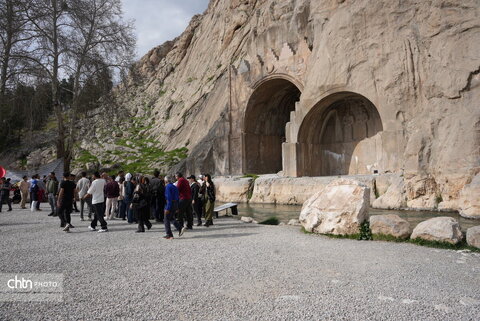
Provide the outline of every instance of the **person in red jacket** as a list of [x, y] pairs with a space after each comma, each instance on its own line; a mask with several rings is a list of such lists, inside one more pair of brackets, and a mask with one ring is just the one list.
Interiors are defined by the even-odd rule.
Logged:
[[180, 226], [184, 227], [184, 221], [186, 218], [187, 224], [186, 229], [193, 229], [193, 220], [192, 201], [192, 197], [190, 185], [188, 181], [184, 178], [182, 173], [177, 172], [175, 176], [177, 180], [177, 184], [176, 185], [179, 191], [179, 212], [178, 219]]

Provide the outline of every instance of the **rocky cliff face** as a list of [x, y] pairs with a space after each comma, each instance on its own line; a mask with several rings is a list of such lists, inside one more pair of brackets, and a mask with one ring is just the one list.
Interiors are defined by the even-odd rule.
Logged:
[[136, 64], [128, 84], [118, 89], [114, 106], [90, 116], [82, 133], [84, 139], [80, 145], [77, 165], [82, 166], [88, 161], [142, 163], [143, 168], [168, 167], [183, 158], [179, 167], [190, 172], [208, 171], [217, 174], [274, 173], [279, 171], [288, 176], [312, 176], [350, 174], [393, 173], [400, 179], [393, 180], [402, 198], [391, 202], [415, 208], [457, 209], [460, 192], [480, 170], [480, 77], [479, 6], [476, 0], [455, 1], [439, 0], [426, 1], [308, 0], [212, 0], [205, 14], [194, 17], [185, 32], [178, 38], [153, 49]]

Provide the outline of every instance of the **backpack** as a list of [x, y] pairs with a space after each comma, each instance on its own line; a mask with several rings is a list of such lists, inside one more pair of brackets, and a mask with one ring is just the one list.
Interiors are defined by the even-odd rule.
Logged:
[[138, 191], [134, 191], [132, 202], [132, 208], [135, 209], [140, 209], [145, 207], [149, 204], [148, 203], [144, 194], [144, 189], [143, 191], [140, 187]]

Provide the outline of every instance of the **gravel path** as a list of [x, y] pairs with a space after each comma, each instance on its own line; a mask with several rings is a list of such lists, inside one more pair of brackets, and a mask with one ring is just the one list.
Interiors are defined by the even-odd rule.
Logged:
[[25, 273], [64, 273], [64, 303], [22, 303], [0, 302], [0, 320], [88, 320], [92, 319], [125, 320], [427, 320], [480, 320], [480, 254], [433, 249], [407, 244], [331, 239], [325, 237], [303, 234], [298, 227], [247, 224], [231, 218], [222, 218], [215, 221], [215, 226], [197, 228], [172, 241], [163, 240], [163, 226], [156, 224], [152, 230], [142, 234], [134, 234], [135, 227], [122, 221], [109, 221], [110, 232], [101, 234], [88, 231], [86, 222], [80, 222], [78, 215], [73, 217], [75, 228], [68, 234], [60, 230], [58, 218], [46, 217], [47, 212], [33, 213], [16, 209], [11, 213], [0, 213], [0, 272]]

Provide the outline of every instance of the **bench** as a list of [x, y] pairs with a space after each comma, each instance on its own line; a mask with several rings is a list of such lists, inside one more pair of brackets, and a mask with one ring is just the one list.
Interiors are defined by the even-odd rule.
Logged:
[[214, 208], [214, 213], [216, 218], [218, 218], [220, 210], [221, 211], [231, 209], [232, 216], [233, 215], [238, 215], [237, 203], [228, 203]]

